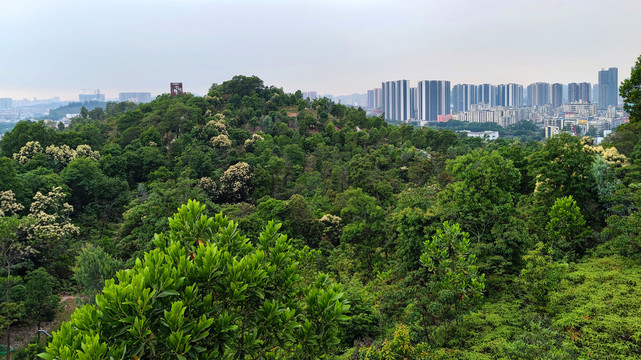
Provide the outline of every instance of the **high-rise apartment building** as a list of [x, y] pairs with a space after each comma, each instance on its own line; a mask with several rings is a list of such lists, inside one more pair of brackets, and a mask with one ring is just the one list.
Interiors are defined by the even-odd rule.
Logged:
[[591, 101], [591, 84], [586, 82], [581, 83], [572, 83], [568, 84], [568, 103], [574, 103], [583, 101], [583, 102], [587, 103]]
[[411, 87], [410, 90], [410, 119], [417, 119], [418, 111], [418, 89], [415, 87]]
[[563, 85], [559, 83], [555, 83], [551, 85], [551, 103], [554, 109], [555, 108], [562, 106], [563, 102]]
[[10, 110], [12, 107], [12, 98], [0, 98], [0, 110]]
[[437, 121], [439, 115], [446, 115], [450, 113], [450, 81], [445, 81], [425, 80], [418, 83], [418, 119], [426, 121]]
[[489, 84], [482, 84], [478, 85], [477, 92], [477, 103], [482, 104], [488, 104], [492, 106], [496, 106], [496, 86]]
[[383, 105], [382, 88], [378, 88], [374, 89], [374, 109], [382, 109]]
[[367, 108], [375, 110], [380, 109], [382, 109], [383, 105], [382, 104], [382, 89], [380, 88], [374, 88], [376, 89], [368, 90], [367, 93]]
[[375, 93], [373, 89], [371, 90], [367, 90], [367, 108], [370, 109], [374, 109], [374, 105], [375, 101], [374, 96], [375, 98]]
[[469, 84], [458, 84], [453, 86], [451, 90], [453, 111], [455, 113], [463, 111], [468, 111], [471, 105], [478, 103], [478, 86]]
[[586, 82], [583, 82], [579, 84], [579, 97], [577, 101], [579, 101], [583, 100], [586, 102], [590, 102], [591, 100], [591, 91], [592, 87], [590, 83]]
[[618, 102], [618, 68], [612, 67], [607, 70], [603, 69], [598, 73], [599, 86], [598, 89], [598, 105], [599, 109], [606, 109], [610, 106], [617, 106]]
[[538, 82], [531, 84], [527, 87], [527, 104], [529, 107], [536, 106], [541, 106], [545, 105], [550, 104], [551, 95], [550, 90], [550, 83]]
[[464, 111], [463, 109], [467, 110], [465, 106], [465, 93], [463, 84], [457, 84], [451, 87], [451, 105], [453, 113], [458, 113], [456, 112]]
[[386, 120], [403, 121], [408, 121], [410, 117], [410, 91], [409, 80], [399, 80], [395, 81], [382, 82], [383, 111]]
[[123, 92], [119, 93], [119, 102], [123, 102], [146, 103], [151, 102], [151, 93], [147, 92]]
[[509, 84], [501, 84], [497, 86], [497, 105], [507, 107], [523, 107], [523, 86], [515, 83], [511, 83]]

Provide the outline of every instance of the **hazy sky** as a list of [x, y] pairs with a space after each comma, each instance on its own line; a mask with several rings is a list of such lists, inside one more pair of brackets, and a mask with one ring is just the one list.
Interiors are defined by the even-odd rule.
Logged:
[[109, 97], [116, 97], [119, 91], [147, 91], [157, 94], [169, 91], [169, 82], [182, 80], [186, 91], [204, 94], [213, 82], [222, 82], [236, 74], [257, 75], [268, 85], [283, 87], [286, 91], [315, 90], [322, 94], [349, 94], [380, 86], [382, 80], [409, 79], [414, 87], [417, 80], [442, 79], [455, 83], [560, 82], [597, 82], [597, 71], [603, 67], [619, 67], [619, 80], [629, 76], [630, 67], [641, 53], [641, 0], [426, 0], [422, 1], [334, 0], [257, 0], [253, 1], [181, 0], [55, 0], [3, 0], [0, 5], [0, 97], [58, 97], [75, 100], [82, 89], [99, 89]]

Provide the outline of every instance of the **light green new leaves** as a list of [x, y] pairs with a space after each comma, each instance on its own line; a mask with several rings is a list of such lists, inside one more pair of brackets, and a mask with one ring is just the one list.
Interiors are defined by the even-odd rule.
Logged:
[[238, 231], [237, 225], [220, 214], [212, 218], [203, 215], [204, 207], [190, 200], [169, 222], [171, 231], [155, 235], [154, 242], [157, 248], [145, 254], [144, 259], [137, 259], [133, 268], [118, 272], [116, 280], [107, 280], [102, 293], [96, 297], [96, 306], [86, 306], [79, 309], [54, 337], [43, 356], [48, 359], [75, 359], [90, 354], [96, 358], [144, 358], [205, 359], [319, 358], [330, 352], [332, 346], [338, 343], [338, 324], [348, 319], [344, 314], [349, 310], [340, 287], [323, 274], [314, 284], [306, 285], [301, 282], [296, 256], [286, 236], [279, 234], [280, 224], [269, 223], [254, 245]]

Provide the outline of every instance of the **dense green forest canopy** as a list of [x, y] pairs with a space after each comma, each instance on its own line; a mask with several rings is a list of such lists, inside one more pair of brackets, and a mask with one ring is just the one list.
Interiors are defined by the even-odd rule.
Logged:
[[[21, 353], [24, 358], [43, 351], [47, 359], [168, 358], [188, 359], [213, 358], [256, 359], [290, 358], [367, 359], [632, 359], [641, 356], [640, 288], [641, 216], [640, 130], [637, 121], [621, 126], [598, 147], [590, 139], [561, 134], [544, 142], [535, 140], [536, 126], [526, 123], [498, 131], [512, 131], [512, 138], [489, 141], [456, 133], [464, 124], [453, 122], [435, 128], [387, 124], [383, 119], [323, 98], [311, 101], [266, 84], [256, 76], [237, 76], [220, 84], [213, 84], [205, 97], [161, 95], [146, 105], [108, 103], [104, 111], [86, 111], [63, 130], [37, 122], [21, 122], [0, 141], [0, 253], [3, 259], [2, 331], [51, 319], [57, 293], [74, 293], [84, 305], [63, 325], [45, 349], [35, 343]], [[35, 297], [48, 299], [48, 310], [26, 302]]]

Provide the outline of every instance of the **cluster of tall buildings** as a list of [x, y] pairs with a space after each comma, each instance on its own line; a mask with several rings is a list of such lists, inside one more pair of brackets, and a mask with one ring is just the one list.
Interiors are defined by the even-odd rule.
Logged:
[[580, 83], [572, 83], [568, 84], [568, 103], [575, 103], [582, 102], [586, 103], [590, 102], [592, 98], [591, 93], [591, 84], [586, 82]]
[[411, 87], [408, 79], [383, 82], [381, 89], [368, 90], [368, 105], [374, 109], [382, 109], [387, 120], [400, 121], [418, 120], [423, 121], [437, 121], [442, 116], [462, 111], [468, 111], [474, 104], [486, 104], [490, 106], [523, 107], [523, 86], [516, 84], [506, 84], [496, 85], [484, 84], [480, 85], [464, 84], [457, 84], [452, 87], [450, 81], [440, 80], [427, 80], [419, 81], [417, 87]]
[[[383, 82], [381, 88], [368, 91], [368, 99], [374, 99], [373, 106], [380, 105], [384, 113], [387, 120], [402, 121], [408, 121], [411, 119], [415, 119], [427, 121], [436, 121], [438, 115], [445, 115], [450, 113], [450, 81], [430, 80], [419, 81], [416, 88], [410, 86], [409, 80], [398, 80]], [[380, 92], [380, 100], [375, 96]], [[381, 104], [376, 104], [378, 99]]]
[[381, 88], [367, 90], [367, 107], [384, 113], [386, 119], [394, 121], [437, 121], [442, 116], [470, 111], [474, 105], [482, 105], [482, 110], [486, 111], [494, 107], [507, 108], [537, 107], [548, 106], [555, 109], [567, 104], [597, 102], [598, 110], [607, 110], [609, 106], [618, 107], [618, 76], [617, 67], [599, 71], [598, 78], [598, 85], [593, 89], [590, 83], [586, 82], [568, 84], [539, 82], [528, 85], [525, 89], [523, 85], [513, 83], [496, 85], [488, 84], [458, 84], [451, 86], [450, 81], [440, 80], [427, 80], [419, 81], [417, 87], [412, 87], [409, 80], [399, 80], [382, 82]]

